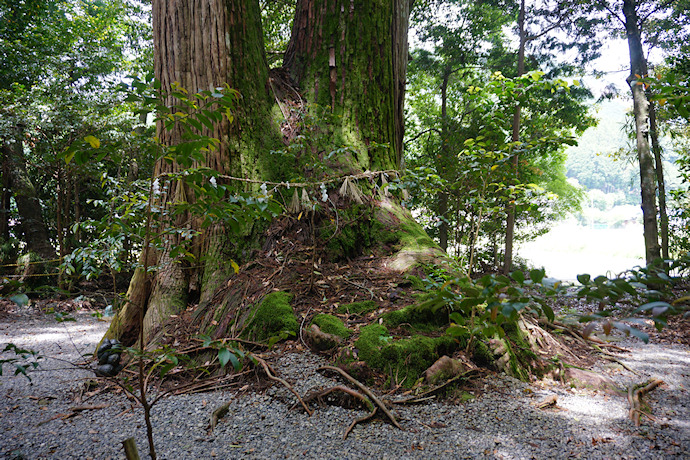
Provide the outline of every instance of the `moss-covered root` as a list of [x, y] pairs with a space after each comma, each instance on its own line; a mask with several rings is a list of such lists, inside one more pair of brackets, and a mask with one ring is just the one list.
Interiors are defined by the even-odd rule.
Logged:
[[408, 272], [417, 265], [426, 263], [441, 264], [448, 260], [447, 255], [427, 234], [421, 225], [416, 222], [409, 211], [393, 200], [385, 199], [380, 202], [376, 215], [377, 220], [383, 224], [390, 231], [395, 233], [399, 239], [399, 244], [396, 253], [386, 261], [386, 266], [391, 269], [403, 273]]
[[353, 331], [346, 327], [341, 319], [335, 316], [327, 314], [318, 314], [312, 319], [312, 324], [315, 324], [325, 333], [337, 336], [341, 338], [346, 339], [352, 335]]
[[330, 350], [339, 346], [348, 338], [352, 335], [352, 331], [346, 327], [342, 321], [338, 317], [327, 314], [319, 314], [314, 317], [309, 327], [305, 332], [305, 336], [312, 347], [317, 350], [322, 351]]
[[457, 343], [451, 336], [443, 336], [434, 338], [421, 335], [415, 335], [408, 339], [399, 339], [395, 340], [390, 336], [386, 327], [377, 323], [363, 327], [360, 331], [360, 336], [355, 343], [360, 359], [364, 361], [372, 368], [390, 373], [391, 378], [406, 387], [411, 387], [440, 356], [453, 353], [457, 347]]
[[337, 309], [337, 313], [341, 314], [345, 314], [356, 315], [361, 316], [376, 310], [378, 306], [376, 302], [370, 300], [368, 301], [364, 301], [356, 302], [348, 304], [340, 305]]
[[242, 337], [261, 342], [265, 342], [297, 335], [299, 328], [291, 303], [293, 296], [285, 292], [272, 292], [264, 297], [262, 300], [252, 307], [252, 319], [242, 333]]
[[541, 377], [545, 370], [545, 366], [541, 359], [535, 353], [525, 335], [525, 331], [516, 325], [512, 324], [503, 325], [506, 334], [503, 338], [495, 337], [488, 342], [488, 347], [492, 356], [493, 364], [501, 371], [523, 381], [529, 381], [531, 376], [534, 375]]

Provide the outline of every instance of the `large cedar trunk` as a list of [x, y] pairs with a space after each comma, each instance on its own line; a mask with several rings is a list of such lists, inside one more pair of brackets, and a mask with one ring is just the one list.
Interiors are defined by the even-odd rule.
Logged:
[[[291, 39], [286, 52], [284, 62], [292, 77], [310, 102], [331, 107], [335, 115], [340, 116], [341, 124], [335, 127], [333, 145], [344, 144], [354, 146], [360, 151], [355, 165], [363, 170], [381, 170], [399, 167], [402, 156], [403, 121], [403, 105], [408, 51], [407, 36], [410, 0], [377, 0], [357, 3], [344, 0], [298, 0]], [[387, 143], [391, 146], [385, 150], [369, 150], [371, 143]]]
[[[342, 0], [300, 0], [297, 5], [292, 38], [284, 61], [288, 73], [306, 101], [330, 108], [336, 121], [327, 127], [333, 149], [347, 145], [353, 153], [337, 159], [336, 175], [398, 170], [402, 156], [403, 103], [406, 66], [409, 0], [380, 0], [356, 5]], [[278, 97], [265, 60], [258, 4], [255, 0], [183, 0], [176, 2], [153, 0], [153, 20], [156, 75], [165, 89], [175, 82], [191, 91], [228, 84], [239, 91], [242, 97], [233, 125], [221, 124], [212, 135], [221, 140], [221, 148], [207, 158], [206, 166], [235, 177], [265, 181], [282, 179], [270, 151], [282, 147], [277, 121], [271, 118], [272, 105]], [[233, 235], [221, 226], [202, 230], [193, 216], [180, 216], [174, 224], [201, 231], [201, 236], [195, 238], [192, 251], [200, 262], [193, 266], [171, 259], [170, 250], [181, 241], [174, 237], [166, 238], [162, 251], [150, 253], [145, 265], [158, 267], [156, 273], [145, 277], [141, 269], [133, 276], [127, 296], [128, 302], [113, 321], [107, 335], [129, 344], [138, 338], [138, 318], [143, 308], [145, 341], [151, 340], [151, 333], [170, 316], [177, 314], [191, 303], [199, 301], [198, 316], [206, 318], [205, 323], [229, 323], [223, 316], [229, 309], [236, 312], [245, 299], [223, 300], [225, 304], [235, 301], [237, 305], [214, 305], [214, 294], [234, 276], [232, 262], [243, 263], [252, 255], [238, 250], [252, 244], [258, 248], [262, 233], [258, 225]], [[396, 202], [385, 198], [373, 204], [385, 207], [389, 221], [404, 221], [405, 228], [416, 233], [411, 245], [403, 246], [389, 262], [394, 269], [405, 269], [421, 259], [439, 257], [441, 252], [428, 238], [418, 237], [424, 232]], [[168, 208], [181, 194], [188, 201], [194, 199], [181, 183], [166, 184], [161, 205]], [[174, 131], [165, 132], [159, 126], [159, 136], [165, 145], [175, 145], [181, 134]], [[158, 162], [156, 176], [176, 169], [178, 165]]]
[[[275, 179], [276, 171], [264, 154], [280, 146], [280, 132], [270, 115], [272, 100], [268, 89], [268, 68], [264, 53], [260, 14], [257, 1], [184, 0], [173, 2], [154, 0], [152, 8], [156, 75], [164, 92], [177, 84], [191, 93], [222, 87], [226, 84], [240, 92], [241, 98], [235, 111], [232, 126], [224, 119], [214, 130], [201, 133], [221, 140], [219, 149], [207, 154], [205, 165], [223, 174], [249, 179]], [[164, 238], [162, 251], [149, 254], [145, 265], [159, 267], [154, 275], [145, 276], [139, 269], [131, 281], [127, 296], [128, 301], [112, 323], [107, 335], [121, 338], [124, 343], [132, 343], [139, 335], [138, 328], [140, 309], [145, 308], [144, 327], [146, 337], [170, 316], [179, 313], [193, 299], [207, 300], [219, 285], [233, 273], [232, 262], [240, 260], [233, 251], [235, 247], [223, 225], [201, 230], [199, 219], [183, 214], [170, 223], [177, 227], [188, 227], [203, 233], [192, 242], [192, 252], [198, 262], [192, 265], [170, 257], [170, 250], [181, 242], [179, 237], [171, 236]], [[193, 195], [180, 181], [166, 181], [158, 205], [168, 209], [183, 197], [188, 202], [195, 200]], [[181, 140], [180, 129], [165, 130], [159, 122], [157, 133], [164, 145], [173, 146]], [[155, 177], [162, 177], [167, 173], [179, 171], [180, 165], [160, 160], [155, 167]], [[169, 96], [165, 102], [169, 108], [177, 102]], [[246, 228], [242, 239], [251, 233], [252, 228]], [[239, 191], [244, 185], [230, 184]]]
[[647, 65], [643, 52], [635, 0], [623, 0], [623, 11], [625, 18], [626, 35], [629, 47], [631, 72], [627, 80], [631, 88], [633, 97], [637, 148], [640, 176], [646, 259], [648, 265], [660, 257], [660, 249], [658, 237], [656, 197], [656, 180], [653, 157], [650, 150], [649, 137], [649, 102], [645, 93], [644, 85], [638, 81], [641, 77], [647, 77]]

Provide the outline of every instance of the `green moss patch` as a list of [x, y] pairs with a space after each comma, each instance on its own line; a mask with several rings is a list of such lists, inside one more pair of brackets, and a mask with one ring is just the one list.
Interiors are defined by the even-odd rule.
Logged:
[[385, 324], [390, 327], [401, 326], [406, 326], [416, 330], [427, 331], [436, 330], [440, 327], [448, 325], [448, 316], [444, 309], [434, 312], [431, 308], [415, 304], [407, 306], [399, 310], [386, 313], [382, 317]]
[[348, 338], [352, 335], [352, 331], [346, 327], [341, 319], [332, 315], [326, 314], [318, 314], [313, 318], [312, 323], [317, 325], [322, 332], [329, 334], [335, 335], [344, 339]]
[[274, 292], [265, 296], [258, 304], [253, 307], [254, 312], [252, 320], [247, 326], [242, 335], [243, 337], [262, 342], [286, 333], [293, 336], [298, 333], [299, 328], [291, 303], [293, 296], [285, 292]]
[[341, 314], [362, 315], [373, 311], [378, 308], [378, 304], [373, 301], [369, 300], [370, 301], [364, 301], [356, 302], [344, 305], [340, 305], [337, 309], [337, 312]]
[[424, 372], [429, 367], [441, 356], [446, 354], [451, 355], [457, 348], [458, 344], [451, 336], [429, 337], [417, 334], [408, 339], [393, 339], [384, 325], [372, 324], [361, 329], [359, 338], [355, 343], [360, 359], [364, 361], [371, 367], [388, 373], [406, 387], [411, 387]]

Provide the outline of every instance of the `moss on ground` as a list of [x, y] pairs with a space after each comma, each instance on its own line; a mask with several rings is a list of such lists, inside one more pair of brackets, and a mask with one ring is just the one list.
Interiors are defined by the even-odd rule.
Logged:
[[285, 333], [295, 335], [299, 332], [299, 328], [291, 303], [293, 296], [285, 292], [272, 292], [264, 297], [258, 304], [253, 307], [254, 312], [252, 319], [243, 332], [242, 336], [249, 339], [262, 342]]
[[409, 287], [413, 289], [413, 290], [417, 290], [421, 291], [425, 289], [425, 285], [421, 278], [417, 276], [413, 275], [406, 275], [403, 282], [399, 283], [399, 286], [404, 287]]
[[371, 312], [377, 309], [379, 305], [375, 302], [370, 300], [368, 301], [363, 301], [342, 305], [337, 308], [337, 312], [340, 314], [363, 315], [367, 313]]
[[414, 304], [405, 307], [399, 310], [391, 311], [381, 316], [385, 324], [390, 327], [401, 326], [406, 326], [415, 330], [426, 331], [436, 330], [440, 327], [448, 325], [449, 321], [446, 311], [442, 309], [435, 312], [429, 307]]
[[417, 380], [440, 356], [452, 354], [458, 347], [456, 340], [450, 336], [430, 337], [422, 335], [415, 335], [407, 339], [393, 339], [384, 325], [372, 324], [361, 329], [359, 338], [355, 343], [360, 359], [366, 362], [370, 367], [386, 372], [399, 383], [406, 387], [412, 387]]
[[354, 332], [346, 327], [341, 319], [335, 316], [327, 314], [318, 314], [313, 318], [312, 323], [317, 325], [322, 332], [329, 334], [335, 335], [344, 339], [349, 338], [352, 334]]

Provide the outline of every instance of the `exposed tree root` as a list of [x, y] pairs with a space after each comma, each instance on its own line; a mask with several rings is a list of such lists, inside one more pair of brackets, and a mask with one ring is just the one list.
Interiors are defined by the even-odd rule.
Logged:
[[601, 353], [605, 354], [609, 353], [600, 347], [604, 347], [624, 352], [631, 352], [627, 349], [614, 344], [608, 343], [602, 340], [592, 336], [584, 336], [582, 333], [571, 326], [557, 321], [551, 322], [539, 321], [539, 323], [547, 326], [556, 329], [566, 332], [584, 345], [595, 349]]
[[539, 403], [535, 404], [535, 407], [539, 409], [543, 409], [547, 407], [552, 406], [556, 407], [557, 403], [557, 395], [552, 395], [545, 398], [541, 401]]
[[605, 359], [614, 362], [618, 364], [628, 371], [636, 375], [640, 374], [634, 370], [621, 361], [614, 355], [610, 353], [604, 352], [600, 352], [600, 356]]
[[323, 397], [331, 393], [338, 391], [342, 392], [354, 398], [359, 400], [370, 410], [375, 410], [375, 407], [371, 401], [367, 397], [356, 391], [341, 385], [337, 386], [318, 391], [314, 391], [307, 395], [304, 399], [305, 403], [309, 404], [312, 400], [318, 400], [319, 403], [323, 404]]
[[477, 375], [484, 370], [477, 368], [479, 369], [472, 369], [464, 373], [454, 377], [448, 380], [444, 383], [418, 395], [402, 400], [392, 401], [395, 404], [412, 404], [421, 403], [433, 398], [438, 393], [449, 386], [461, 380], [466, 380]]
[[323, 366], [317, 369], [320, 370], [330, 370], [338, 373], [351, 383], [359, 388], [363, 393], [367, 395], [370, 399], [386, 416], [397, 428], [402, 430], [402, 428], [395, 417], [378, 398], [374, 395], [372, 391], [355, 379], [342, 369], [332, 366]]
[[272, 380], [279, 382], [295, 395], [302, 406], [310, 417], [313, 413], [313, 411], [309, 409], [308, 405], [304, 401], [294, 389], [288, 382], [274, 375], [275, 371], [272, 370], [266, 361], [262, 359], [255, 355], [251, 355], [251, 358], [257, 361], [262, 367], [267, 376]]
[[653, 420], [651, 415], [644, 413], [641, 408], [641, 397], [646, 394], [665, 382], [659, 379], [651, 379], [646, 382], [631, 386], [628, 391], [628, 400], [630, 404], [629, 416], [638, 428], [640, 425], [640, 415], [644, 414], [644, 415]]
[[212, 433], [219, 420], [225, 416], [229, 412], [230, 400], [215, 409], [212, 413], [210, 418], [209, 427], [209, 433]]
[[346, 439], [348, 435], [357, 424], [369, 420], [375, 416], [378, 410], [378, 407], [374, 407], [372, 411], [368, 414], [353, 421], [344, 434], [343, 439], [344, 440]]

